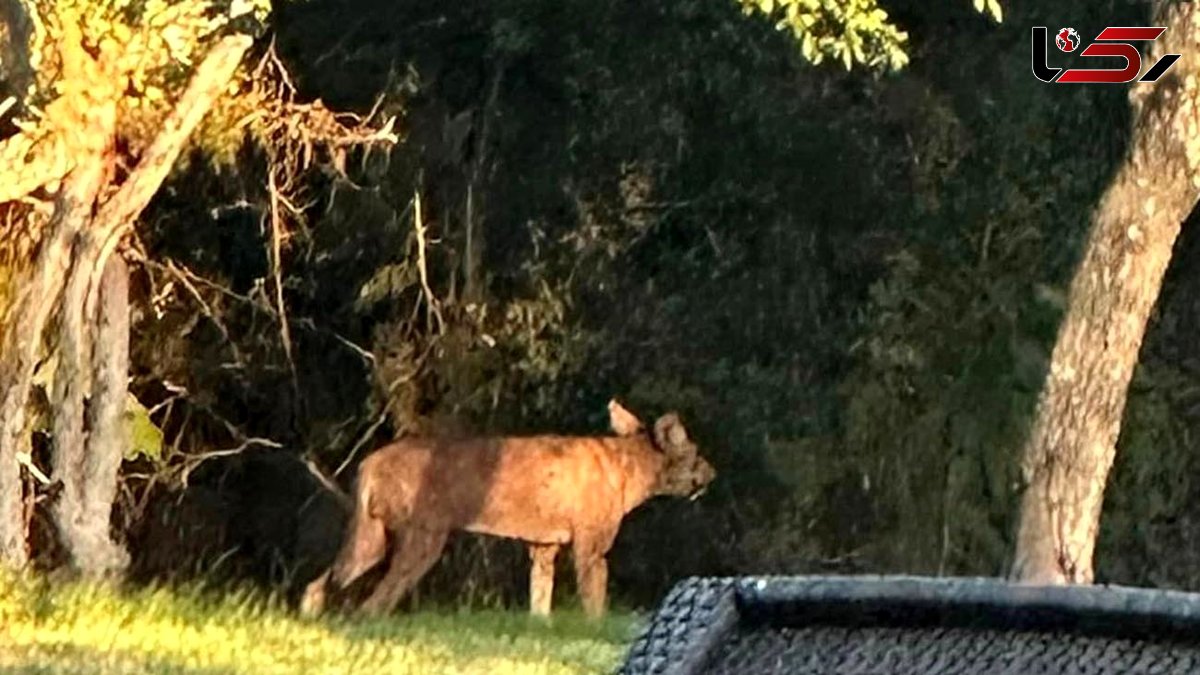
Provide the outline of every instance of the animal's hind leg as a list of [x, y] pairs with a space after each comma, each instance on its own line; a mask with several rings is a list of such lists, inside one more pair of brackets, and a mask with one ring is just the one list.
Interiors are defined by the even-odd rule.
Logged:
[[322, 613], [326, 605], [327, 588], [331, 571], [327, 570], [306, 586], [299, 605], [299, 610], [302, 616], [316, 616]]
[[392, 611], [406, 593], [410, 591], [438, 560], [448, 538], [448, 530], [433, 530], [410, 526], [397, 533], [389, 568], [384, 577], [360, 608], [367, 615], [378, 615]]
[[585, 614], [591, 618], [598, 618], [605, 614], [607, 607], [607, 580], [608, 572], [606, 559], [601, 555], [595, 555], [584, 558], [577, 557], [575, 561], [578, 588], [582, 597], [582, 603]]
[[530, 610], [533, 615], [542, 616], [548, 616], [551, 609], [554, 581], [555, 560], [560, 548], [559, 544], [529, 544], [529, 550], [532, 561], [530, 580]]

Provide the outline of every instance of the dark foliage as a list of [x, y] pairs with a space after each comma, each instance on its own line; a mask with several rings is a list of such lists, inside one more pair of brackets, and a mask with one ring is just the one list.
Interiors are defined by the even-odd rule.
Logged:
[[[312, 177], [312, 203], [283, 260], [294, 364], [288, 363], [266, 287], [270, 275], [260, 158], [248, 152], [237, 173], [213, 174], [199, 165], [158, 200], [145, 243], [153, 261], [173, 260], [226, 290], [175, 291], [155, 314], [150, 301], [170, 276], [148, 264], [136, 348], [137, 386], [147, 406], [168, 397], [163, 381], [187, 387], [188, 401], [157, 421], [182, 454], [239, 442], [228, 430], [275, 439], [331, 468], [394, 433], [601, 431], [607, 398], [616, 394], [647, 416], [677, 408], [721, 475], [706, 499], [694, 504], [652, 503], [628, 519], [613, 556], [613, 587], [619, 601], [652, 601], [681, 575], [858, 570], [992, 575], [1003, 572], [1011, 538], [1016, 462], [1090, 210], [1123, 150], [1128, 112], [1120, 89], [1046, 87], [1028, 75], [1028, 25], [1049, 20], [1036, 2], [1010, 2], [999, 28], [965, 7], [897, 0], [894, 13], [913, 35], [912, 65], [896, 77], [809, 67], [786, 35], [741, 16], [733, 3], [695, 0], [602, 3], [529, 1], [438, 3], [322, 0], [281, 6], [275, 37], [303, 93], [337, 108], [365, 111], [382, 95], [384, 111], [403, 112], [404, 144], [351, 159], [346, 178], [328, 172]], [[1197, 587], [1191, 542], [1199, 534], [1189, 437], [1197, 424], [1194, 239], [1186, 228], [1132, 391], [1100, 549], [1100, 575], [1127, 583]], [[463, 537], [423, 587], [437, 597], [477, 603], [523, 600], [526, 559], [516, 546]], [[1077, 29], [1139, 19], [1135, 3], [1079, 4]], [[271, 522], [290, 521], [287, 481], [253, 487]], [[412, 203], [422, 197], [430, 300], [421, 279]]]

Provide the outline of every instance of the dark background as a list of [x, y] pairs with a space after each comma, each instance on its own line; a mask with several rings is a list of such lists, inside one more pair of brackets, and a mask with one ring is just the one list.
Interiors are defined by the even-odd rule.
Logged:
[[[295, 367], [289, 366], [262, 282], [270, 274], [269, 241], [256, 206], [265, 202], [260, 158], [248, 151], [237, 172], [195, 168], [164, 191], [146, 218], [145, 250], [157, 261], [173, 260], [220, 286], [205, 311], [186, 293], [169, 296], [158, 318], [148, 304], [163, 280], [143, 269], [135, 336], [135, 390], [147, 406], [167, 398], [164, 381], [188, 388], [189, 398], [169, 419], [156, 418], [179, 456], [234, 444], [225, 422], [248, 435], [270, 438], [332, 473], [357, 444], [373, 448], [396, 433], [605, 433], [607, 399], [617, 395], [646, 421], [675, 409], [721, 475], [703, 500], [651, 502], [628, 517], [611, 558], [612, 591], [618, 603], [647, 605], [683, 574], [866, 572], [1002, 575], [1011, 550], [1018, 456], [1091, 210], [1123, 151], [1129, 120], [1124, 87], [1044, 86], [1029, 72], [1029, 27], [1071, 20], [1084, 37], [1104, 26], [1144, 24], [1145, 5], [1121, 2], [1074, 3], [1047, 17], [1035, 2], [1005, 2], [1005, 22], [998, 26], [960, 0], [886, 2], [910, 38], [911, 66], [892, 75], [806, 64], [789, 35], [721, 0], [416, 2], [322, 0], [280, 6], [274, 38], [302, 93], [337, 110], [368, 111], [382, 95], [382, 112], [401, 115], [402, 145], [350, 156], [346, 177], [314, 171], [305, 221], [294, 228], [283, 263]], [[1097, 556], [1100, 581], [1197, 588], [1196, 458], [1190, 442], [1200, 420], [1196, 235], [1185, 225], [1133, 382]], [[157, 486], [129, 529], [143, 576], [209, 568], [217, 556], [231, 575], [282, 584], [310, 572], [296, 569], [298, 552], [337, 540], [335, 516], [308, 519], [310, 479], [252, 447], [241, 458], [207, 463], [184, 490]], [[527, 558], [519, 545], [463, 536], [421, 587], [420, 601], [524, 605]], [[411, 198], [420, 189], [431, 237], [429, 272], [446, 327], [439, 331], [418, 284]], [[479, 295], [464, 297], [465, 207], [468, 186], [484, 232]], [[208, 526], [212, 536], [180, 534]]]

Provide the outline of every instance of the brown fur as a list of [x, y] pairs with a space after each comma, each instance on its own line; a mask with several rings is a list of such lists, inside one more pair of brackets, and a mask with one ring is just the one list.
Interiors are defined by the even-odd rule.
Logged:
[[697, 496], [715, 476], [715, 471], [698, 453], [675, 413], [665, 415], [656, 422], [653, 433], [644, 432], [636, 418], [614, 401], [609, 404], [611, 424], [620, 435], [607, 437], [539, 436], [457, 440], [405, 439], [384, 447], [367, 457], [359, 467], [354, 516], [338, 557], [331, 570], [314, 584], [305, 600], [306, 611], [320, 611], [326, 578], [339, 588], [349, 584], [387, 557], [389, 536], [392, 552], [387, 574], [361, 608], [370, 613], [389, 612], [436, 562], [451, 531], [458, 530], [518, 539], [528, 543], [532, 564], [530, 589], [532, 613], [545, 615], [550, 611], [555, 557], [563, 545], [572, 545], [578, 584], [587, 614], [598, 617], [606, 610], [607, 556], [624, 516], [646, 500], [657, 495]]

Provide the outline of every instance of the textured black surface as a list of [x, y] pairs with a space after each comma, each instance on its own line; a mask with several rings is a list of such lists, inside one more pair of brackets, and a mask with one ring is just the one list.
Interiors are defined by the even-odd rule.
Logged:
[[1078, 635], [1069, 633], [956, 628], [908, 628], [881, 626], [851, 627], [818, 625], [802, 627], [737, 628], [722, 640], [703, 669], [695, 672], [722, 673], [834, 673], [857, 674], [898, 673], [992, 674], [1059, 673], [1196, 673], [1199, 665], [1197, 646]]
[[1200, 673], [1200, 594], [1113, 587], [1017, 587], [994, 579], [933, 579], [914, 577], [792, 577], [786, 578], [688, 579], [673, 588], [641, 637], [632, 646], [620, 673], [1017, 673]]
[[717, 646], [713, 641], [724, 639], [738, 627], [739, 615], [735, 602], [734, 580], [728, 579], [714, 579], [692, 578], [679, 583], [669, 593], [641, 637], [632, 646], [625, 663], [618, 672], [633, 674], [684, 673], [703, 672], [708, 656]]

